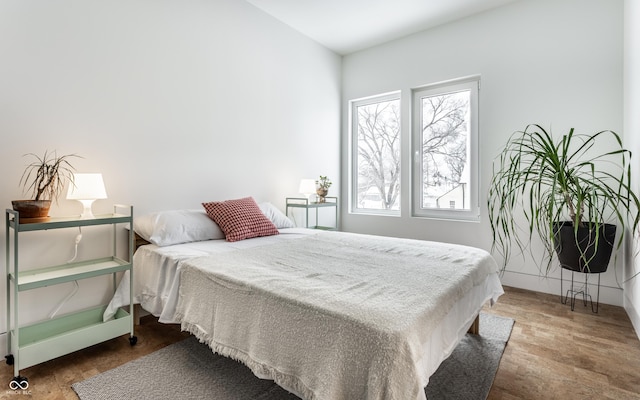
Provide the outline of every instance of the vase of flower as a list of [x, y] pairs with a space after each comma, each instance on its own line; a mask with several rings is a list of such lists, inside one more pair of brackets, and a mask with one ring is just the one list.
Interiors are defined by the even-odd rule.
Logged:
[[318, 194], [318, 201], [319, 203], [323, 203], [326, 202], [326, 197], [328, 193], [328, 189], [318, 188], [316, 191], [317, 196]]
[[316, 184], [316, 193], [318, 196], [318, 203], [322, 203], [326, 202], [326, 197], [328, 194], [329, 187], [333, 184], [332, 183], [327, 177], [328, 176], [320, 176], [318, 181], [317, 179]]

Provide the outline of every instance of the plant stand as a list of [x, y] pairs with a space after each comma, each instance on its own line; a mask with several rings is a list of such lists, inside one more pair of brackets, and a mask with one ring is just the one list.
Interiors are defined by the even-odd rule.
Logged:
[[563, 271], [567, 268], [561, 267], [561, 300], [562, 304], [566, 304], [570, 296], [571, 298], [571, 311], [574, 311], [576, 296], [582, 295], [583, 302], [585, 307], [587, 306], [587, 297], [591, 305], [592, 313], [598, 313], [600, 284], [600, 273], [597, 273], [598, 278], [597, 289], [597, 293], [595, 307], [590, 294], [589, 293], [588, 281], [589, 273], [584, 273], [585, 278], [584, 285], [578, 288], [575, 288], [574, 283], [574, 274], [576, 271], [571, 270], [571, 284], [563, 298], [563, 281], [564, 283], [563, 275]]

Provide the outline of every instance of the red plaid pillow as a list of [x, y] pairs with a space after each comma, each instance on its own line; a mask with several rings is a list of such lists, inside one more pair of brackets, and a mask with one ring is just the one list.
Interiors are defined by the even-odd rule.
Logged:
[[230, 200], [222, 202], [216, 202], [202, 203], [209, 217], [220, 226], [225, 235], [227, 241], [232, 242], [255, 237], [275, 235], [280, 234], [276, 227], [262, 212], [252, 197], [248, 197], [240, 199]]

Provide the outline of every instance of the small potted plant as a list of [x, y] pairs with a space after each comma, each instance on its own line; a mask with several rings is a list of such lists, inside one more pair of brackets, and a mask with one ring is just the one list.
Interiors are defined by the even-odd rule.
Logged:
[[[550, 270], [554, 254], [557, 255], [561, 267], [579, 272], [598, 273], [606, 271], [612, 251], [620, 248], [626, 233], [634, 234], [640, 222], [640, 201], [630, 186], [632, 181], [630, 162], [631, 152], [623, 148], [621, 138], [615, 132], [607, 130], [591, 134], [576, 134], [573, 129], [560, 137], [555, 137], [539, 125], [528, 125], [524, 131], [515, 132], [510, 138], [495, 163], [488, 195], [489, 220], [492, 230], [494, 247], [503, 255], [505, 267], [512, 252], [512, 245], [522, 252], [529, 247], [533, 235], [540, 238], [545, 250], [543, 256], [537, 260], [545, 276]], [[619, 234], [616, 241], [616, 225]]]
[[327, 177], [328, 176], [320, 176], [318, 181], [317, 179], [316, 184], [316, 194], [317, 194], [319, 198], [318, 202], [323, 203], [326, 201], [326, 197], [328, 194], [329, 187], [333, 184], [332, 183]]
[[73, 185], [73, 175], [74, 167], [69, 163], [69, 158], [78, 156], [74, 154], [59, 156], [54, 152], [45, 151], [44, 155], [41, 157], [33, 153], [29, 153], [24, 155], [35, 159], [25, 169], [20, 180], [20, 184], [23, 188], [24, 192], [28, 192], [32, 194], [32, 199], [28, 200], [13, 200], [12, 205], [14, 210], [19, 212], [20, 219], [26, 222], [30, 220], [38, 220], [47, 219], [52, 200], [56, 201], [63, 190], [66, 181], [69, 180]]

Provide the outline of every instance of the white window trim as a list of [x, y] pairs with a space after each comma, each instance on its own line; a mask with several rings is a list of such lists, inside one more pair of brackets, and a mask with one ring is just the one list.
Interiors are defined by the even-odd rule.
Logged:
[[[413, 154], [410, 181], [411, 179], [411, 216], [418, 217], [470, 221], [480, 221], [480, 213], [479, 186], [480, 182], [479, 159], [479, 99], [480, 75], [472, 76], [428, 85], [412, 89], [412, 126], [411, 153]], [[469, 184], [471, 193], [470, 200], [471, 204], [469, 210], [435, 209], [429, 209], [421, 208], [422, 200], [422, 182], [421, 147], [422, 115], [421, 98], [427, 95], [436, 95], [461, 90], [471, 90], [470, 103], [470, 135], [470, 156], [471, 180]]]
[[[357, 159], [358, 153], [358, 132], [357, 119], [355, 110], [359, 107], [386, 101], [399, 100], [401, 103], [400, 109], [402, 114], [402, 106], [401, 91], [395, 91], [348, 101], [349, 102], [349, 163], [348, 161], [349, 169], [349, 213], [354, 214], [372, 215], [401, 216], [401, 210], [367, 209], [357, 207], [357, 175], [358, 171], [354, 164]], [[401, 185], [400, 194], [402, 199], [403, 193]], [[401, 142], [403, 136], [401, 132], [400, 138]]]

